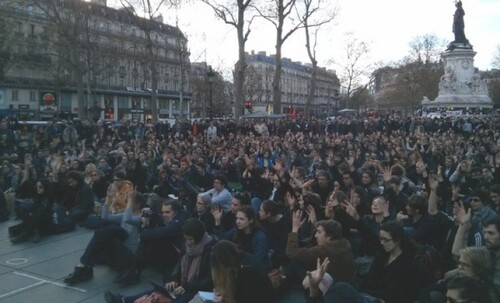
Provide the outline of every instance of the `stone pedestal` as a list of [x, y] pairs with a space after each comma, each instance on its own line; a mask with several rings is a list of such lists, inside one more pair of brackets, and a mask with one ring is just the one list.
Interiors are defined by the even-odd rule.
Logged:
[[474, 57], [477, 53], [473, 51], [471, 44], [461, 44], [452, 43], [445, 52], [441, 54], [444, 64], [444, 74], [440, 79], [438, 96], [434, 101], [430, 101], [425, 96], [422, 102], [423, 109], [440, 108], [452, 108], [456, 109], [469, 108], [492, 108], [493, 104], [489, 96], [486, 83], [475, 70], [474, 63]]

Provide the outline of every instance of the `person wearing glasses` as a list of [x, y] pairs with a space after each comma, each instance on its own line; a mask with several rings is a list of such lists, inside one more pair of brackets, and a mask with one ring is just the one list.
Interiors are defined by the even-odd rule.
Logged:
[[223, 175], [218, 175], [214, 177], [213, 188], [203, 193], [210, 195], [213, 204], [219, 205], [223, 210], [229, 210], [232, 197], [231, 193], [226, 189], [226, 179]]
[[491, 271], [491, 261], [490, 254], [486, 247], [467, 247], [460, 250], [456, 269], [451, 270], [446, 273], [444, 278], [431, 286], [420, 291], [419, 296], [419, 303], [426, 303], [445, 302], [446, 286], [449, 281], [458, 276], [475, 278], [481, 281], [486, 282], [490, 275]]
[[[485, 245], [482, 228], [484, 223], [485, 222], [497, 216], [494, 210], [488, 205], [489, 197], [489, 192], [479, 189], [471, 193], [471, 199], [470, 208], [468, 209], [464, 203], [455, 203], [455, 213], [457, 220], [460, 224], [455, 237], [454, 249], [455, 253], [465, 244], [467, 246], [474, 246], [479, 247]], [[462, 241], [465, 243], [458, 243]]]
[[404, 228], [400, 225], [394, 222], [385, 223], [380, 226], [379, 239], [381, 251], [375, 258], [368, 273], [361, 282], [359, 287], [360, 291], [367, 293], [388, 303], [406, 303], [413, 302], [416, 291], [412, 273], [415, 273], [415, 268], [413, 264], [414, 247], [405, 233]]

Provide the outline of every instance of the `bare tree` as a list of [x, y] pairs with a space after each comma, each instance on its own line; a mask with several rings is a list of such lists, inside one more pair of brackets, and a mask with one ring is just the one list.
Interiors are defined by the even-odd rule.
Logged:
[[318, 41], [318, 34], [321, 26], [332, 21], [336, 15], [334, 11], [327, 12], [314, 21], [313, 17], [324, 10], [325, 1], [321, 0], [301, 0], [300, 4], [301, 4], [303, 12], [302, 13], [298, 12], [297, 15], [302, 18], [305, 31], [307, 53], [312, 66], [312, 71], [309, 88], [308, 95], [305, 106], [304, 115], [309, 116], [310, 112], [310, 108], [313, 101], [316, 89], [317, 71], [318, 62], [316, 58], [316, 49]]
[[296, 9], [297, 0], [266, 0], [267, 5], [262, 8], [256, 8], [261, 16], [272, 24], [276, 30], [276, 52], [275, 56], [276, 64], [275, 72], [273, 82], [273, 109], [275, 113], [281, 113], [281, 86], [282, 64], [282, 47], [285, 41], [297, 30], [303, 26], [303, 17], [297, 20], [292, 14]]
[[245, 73], [247, 66], [245, 56], [245, 46], [251, 31], [251, 26], [254, 16], [250, 16], [249, 20], [246, 21], [248, 11], [249, 11], [252, 0], [236, 0], [236, 4], [233, 0], [229, 0], [226, 5], [220, 4], [219, 1], [211, 0], [201, 0], [211, 7], [218, 18], [219, 18], [227, 24], [232, 26], [237, 30], [238, 48], [238, 59], [233, 76], [235, 85], [235, 116], [237, 118], [243, 114], [243, 103], [245, 99], [244, 93]]
[[23, 59], [21, 50], [24, 43], [23, 35], [21, 35], [21, 28], [19, 28], [12, 16], [15, 5], [19, 5], [19, 1], [14, 1], [1, 7], [0, 8], [0, 81], [3, 81], [6, 74], [13, 65]]
[[[87, 111], [88, 105], [85, 101], [85, 86], [87, 86], [89, 98], [91, 93], [90, 84], [97, 71], [97, 66], [96, 62], [100, 56], [99, 54], [100, 48], [98, 41], [100, 37], [99, 30], [99, 24], [92, 9], [92, 5], [82, 1], [74, 0], [61, 2], [57, 0], [48, 0], [40, 1], [30, 0], [30, 3], [40, 8], [44, 13], [49, 21], [47, 26], [51, 28], [47, 32], [55, 33], [50, 40], [50, 46], [51, 57], [55, 59], [56, 63], [52, 72], [58, 81], [62, 78], [65, 83], [75, 83], [77, 93], [78, 117], [82, 120], [87, 118]], [[94, 70], [94, 75], [90, 72]]]
[[419, 60], [423, 62], [434, 62], [439, 61], [442, 48], [445, 49], [446, 45], [446, 41], [442, 39], [441, 40], [436, 36], [432, 34], [427, 34], [422, 36], [417, 36], [412, 39], [409, 44], [410, 48], [410, 57], [415, 61]]
[[344, 93], [343, 93], [345, 108], [349, 108], [349, 102], [355, 92], [360, 93], [368, 88], [368, 76], [371, 72], [373, 66], [366, 60], [368, 56], [369, 52], [368, 44], [366, 42], [358, 40], [352, 33], [346, 33], [346, 45], [344, 50], [345, 52], [343, 57], [336, 60], [336, 62], [344, 62], [339, 64], [340, 70], [340, 82], [344, 89]]
[[[155, 40], [154, 35], [158, 25], [158, 19], [161, 15], [160, 10], [165, 7], [171, 7], [176, 3], [173, 3], [169, 0], [120, 0], [124, 10], [130, 15], [135, 25], [144, 33], [145, 43], [145, 51], [147, 60], [146, 65], [149, 70], [148, 74], [151, 80], [150, 94], [151, 98], [150, 105], [152, 113], [152, 121], [158, 121], [158, 100], [157, 93], [159, 77], [158, 70], [158, 50], [155, 46]], [[181, 81], [186, 78], [182, 75], [181, 76]], [[180, 105], [182, 108], [183, 104]]]

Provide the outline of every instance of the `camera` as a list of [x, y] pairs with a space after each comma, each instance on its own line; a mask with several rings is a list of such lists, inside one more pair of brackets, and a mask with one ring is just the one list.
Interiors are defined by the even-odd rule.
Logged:
[[146, 208], [142, 209], [142, 211], [141, 216], [147, 218], [151, 218], [153, 214], [153, 211], [149, 208]]

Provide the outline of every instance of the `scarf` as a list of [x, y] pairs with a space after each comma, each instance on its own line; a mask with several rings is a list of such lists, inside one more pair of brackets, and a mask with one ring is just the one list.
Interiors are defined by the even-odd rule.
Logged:
[[186, 246], [186, 252], [181, 260], [181, 285], [185, 285], [189, 283], [194, 279], [199, 276], [199, 273], [202, 256], [206, 244], [210, 243], [214, 239], [207, 233], [205, 233], [200, 242], [194, 245], [190, 246]]

